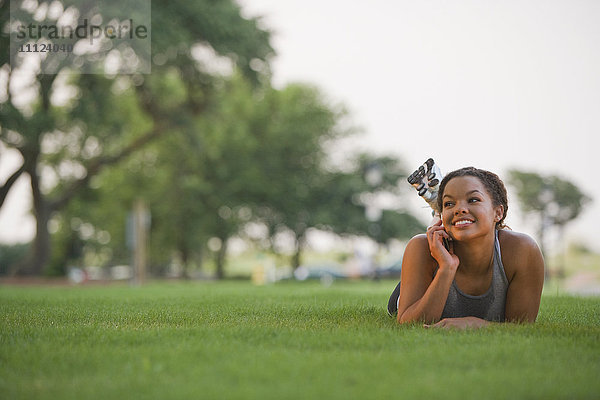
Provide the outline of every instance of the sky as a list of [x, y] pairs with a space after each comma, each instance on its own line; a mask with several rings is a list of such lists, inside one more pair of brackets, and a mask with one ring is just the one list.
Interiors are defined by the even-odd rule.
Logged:
[[[352, 122], [365, 132], [355, 139], [355, 147], [399, 156], [411, 170], [432, 156], [445, 172], [469, 165], [493, 171], [505, 179], [510, 168], [558, 176], [572, 181], [594, 200], [567, 230], [567, 240], [580, 241], [600, 251], [594, 220], [600, 216], [600, 183], [594, 180], [598, 173], [595, 156], [600, 144], [600, 1], [491, 1], [473, 0], [405, 1], [375, 0], [368, 2], [333, 0], [239, 0], [245, 16], [262, 16], [262, 25], [273, 31], [273, 45], [277, 55], [272, 64], [274, 84], [280, 87], [292, 82], [305, 82], [318, 86], [332, 102], [344, 104], [350, 110]], [[518, 210], [515, 194], [509, 189], [509, 214], [506, 222], [514, 229], [535, 235], [535, 225]]]
[[[505, 178], [510, 168], [560, 176], [572, 181], [594, 200], [567, 230], [567, 239], [582, 242], [600, 252], [594, 221], [600, 216], [600, 187], [595, 156], [600, 142], [600, 4], [597, 0], [551, 0], [499, 1], [473, 0], [434, 1], [374, 0], [368, 2], [332, 0], [238, 0], [245, 17], [261, 16], [261, 26], [272, 31], [272, 44], [278, 55], [272, 60], [273, 82], [277, 88], [292, 82], [305, 82], [319, 87], [331, 104], [343, 104], [349, 111], [349, 121], [363, 132], [352, 140], [351, 147], [401, 157], [407, 170], [412, 170], [432, 156], [445, 172], [469, 165], [490, 170]], [[33, 220], [26, 215], [31, 204], [24, 178], [0, 212], [0, 242], [24, 241], [33, 233]], [[535, 235], [535, 226], [518, 210], [516, 197], [509, 188], [509, 212], [507, 223], [514, 229]], [[0, 179], [4, 179], [17, 159], [5, 153], [0, 162]], [[415, 203], [408, 206], [423, 214], [427, 213]]]

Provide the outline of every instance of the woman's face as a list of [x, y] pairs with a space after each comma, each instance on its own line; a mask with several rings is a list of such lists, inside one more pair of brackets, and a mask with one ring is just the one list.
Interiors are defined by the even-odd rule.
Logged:
[[481, 181], [477, 178], [472, 176], [462, 176], [453, 178], [446, 184], [442, 198], [442, 221], [445, 228], [449, 235], [455, 240], [467, 240], [487, 235], [495, 229], [496, 222], [502, 218], [503, 210], [503, 206], [494, 206], [492, 198], [488, 191]]

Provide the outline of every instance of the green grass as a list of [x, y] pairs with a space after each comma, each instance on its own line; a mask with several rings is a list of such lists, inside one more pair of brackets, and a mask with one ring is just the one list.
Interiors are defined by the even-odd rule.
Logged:
[[475, 332], [427, 330], [418, 325], [399, 326], [383, 311], [394, 282], [336, 283], [327, 289], [316, 283], [303, 284], [287, 283], [258, 288], [242, 282], [220, 283], [156, 283], [138, 289], [124, 286], [69, 288], [25, 287], [0, 287], [0, 398], [5, 399], [300, 399], [496, 399], [599, 399], [600, 391], [600, 299], [544, 295], [538, 322], [533, 325], [502, 324]]

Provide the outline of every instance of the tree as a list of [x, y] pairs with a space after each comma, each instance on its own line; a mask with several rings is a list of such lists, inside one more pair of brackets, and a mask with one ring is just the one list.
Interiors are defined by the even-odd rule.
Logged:
[[[335, 137], [336, 114], [325, 105], [319, 92], [311, 87], [295, 85], [278, 90], [266, 85], [254, 87], [241, 75], [235, 73], [230, 77], [215, 81], [213, 100], [189, 122], [151, 144], [119, 166], [99, 175], [95, 181], [96, 200], [88, 210], [79, 206], [79, 201], [74, 202], [72, 210], [83, 220], [88, 221], [100, 231], [105, 230], [116, 238], [122, 236], [122, 227], [109, 222], [111, 211], [122, 222], [124, 211], [136, 196], [144, 196], [152, 211], [152, 259], [162, 264], [175, 254], [184, 265], [198, 260], [211, 240], [218, 279], [224, 277], [228, 241], [251, 220], [273, 223], [274, 231], [288, 230], [288, 226], [300, 227], [300, 218], [312, 218], [311, 209], [335, 208], [325, 190], [329, 173], [322, 168], [325, 157], [324, 142]], [[165, 93], [176, 92], [177, 83], [166, 84]], [[310, 219], [307, 227], [314, 226], [318, 220]], [[111, 243], [114, 250], [122, 246], [117, 243]], [[88, 203], [94, 196], [87, 196]]]
[[[185, 266], [202, 263], [205, 254], [214, 254], [217, 278], [224, 278], [228, 243], [231, 237], [242, 234], [248, 222], [259, 222], [268, 227], [270, 239], [283, 232], [293, 235], [296, 247], [291, 259], [292, 266], [300, 265], [307, 232], [311, 229], [327, 230], [340, 235], [368, 235], [384, 246], [390, 239], [410, 237], [423, 227], [414, 218], [401, 210], [383, 210], [381, 219], [370, 221], [365, 211], [373, 196], [398, 192], [398, 180], [406, 177], [397, 159], [360, 154], [352, 158], [346, 168], [335, 168], [328, 163], [326, 148], [346, 132], [335, 132], [341, 112], [329, 109], [316, 89], [296, 84], [279, 90], [266, 86], [252, 87], [243, 76], [235, 74], [216, 83], [212, 102], [188, 125], [183, 126], [160, 138], [116, 167], [102, 172], [94, 180], [95, 189], [82, 190], [62, 214], [61, 226], [68, 228], [72, 225], [92, 227], [99, 235], [90, 235], [83, 245], [98, 252], [113, 254], [113, 262], [127, 262], [128, 253], [124, 245], [123, 221], [130, 205], [138, 196], [146, 199], [152, 211], [151, 256], [154, 265], [166, 265], [174, 256]], [[72, 250], [72, 237], [61, 233], [61, 249]], [[165, 93], [177, 92], [177, 80], [163, 89]], [[98, 242], [106, 237], [107, 232], [112, 239], [109, 245]], [[372, 178], [375, 169], [379, 178]]]
[[406, 174], [399, 159], [391, 156], [375, 156], [365, 153], [360, 153], [353, 158], [347, 171], [337, 173], [336, 184], [330, 186], [330, 198], [339, 199], [337, 205], [324, 210], [324, 229], [330, 230], [343, 236], [352, 235], [367, 236], [381, 246], [388, 246], [391, 240], [407, 239], [424, 230], [425, 226], [412, 215], [403, 209], [400, 185], [405, 183]]
[[538, 220], [538, 236], [542, 253], [546, 254], [545, 234], [548, 228], [554, 227], [558, 229], [560, 238], [564, 235], [564, 229], [567, 224], [578, 217], [585, 206], [591, 200], [575, 185], [569, 181], [553, 175], [545, 176], [532, 172], [526, 172], [513, 169], [509, 171], [509, 184], [515, 188], [523, 212], [536, 216]]
[[274, 232], [285, 230], [291, 233], [295, 241], [295, 250], [291, 260], [292, 267], [297, 268], [300, 264], [308, 230], [312, 228], [331, 232], [341, 236], [368, 236], [379, 244], [386, 245], [390, 240], [408, 238], [425, 228], [412, 215], [400, 209], [385, 209], [376, 204], [377, 197], [383, 195], [398, 196], [398, 181], [406, 176], [397, 159], [392, 157], [378, 157], [364, 153], [355, 156], [348, 161], [348, 165], [341, 169], [326, 166], [323, 159], [310, 176], [309, 186], [295, 188], [297, 199], [281, 198], [276, 204], [285, 203], [286, 209], [292, 215], [287, 215], [274, 206], [268, 207], [263, 211], [264, 219]]
[[[4, 97], [0, 96], [0, 138], [4, 144], [20, 153], [24, 161], [0, 187], [0, 206], [19, 177], [24, 173], [28, 175], [31, 183], [36, 230], [31, 257], [24, 268], [28, 273], [39, 274], [48, 261], [50, 253], [50, 237], [47, 227], [52, 216], [66, 206], [81, 189], [88, 185], [91, 179], [107, 167], [113, 166], [167, 132], [190, 124], [191, 116], [201, 112], [209, 100], [212, 75], [197, 56], [197, 49], [207, 49], [213, 58], [224, 56], [257, 83], [261, 76], [268, 76], [268, 59], [272, 52], [269, 42], [269, 33], [258, 28], [256, 20], [241, 18], [239, 6], [231, 0], [222, 2], [177, 0], [166, 2], [155, 2], [152, 7], [152, 26], [161, 26], [160, 34], [152, 35], [153, 71], [151, 75], [113, 76], [106, 74], [82, 75], [71, 65], [63, 65], [53, 74], [41, 74], [39, 70], [24, 77], [20, 68], [10, 65], [8, 26], [9, 22], [9, 1], [0, 1], [1, 48], [0, 69], [5, 77]], [[35, 100], [25, 104], [15, 101], [14, 82], [20, 79], [35, 93]], [[115, 107], [116, 97], [133, 95], [136, 100], [127, 110]], [[181, 92], [163, 93], [164, 84], [175, 79], [185, 83]], [[46, 7], [48, 2], [41, 1], [35, 10], [19, 10], [19, 18], [25, 22], [33, 20], [33, 16], [40, 7]], [[91, 18], [100, 11], [86, 2], [79, 10], [80, 18]], [[69, 88], [73, 94], [65, 105], [56, 102], [55, 93]], [[45, 171], [48, 167], [59, 172], [54, 174], [57, 185], [50, 184]], [[128, 113], [145, 115], [143, 124]], [[48, 16], [38, 24], [53, 23]], [[54, 144], [49, 154], [46, 147], [49, 142]], [[177, 101], [165, 101], [170, 96]]]
[[271, 238], [284, 231], [292, 235], [295, 245], [295, 251], [292, 257], [292, 266], [297, 267], [300, 263], [300, 255], [304, 246], [308, 229], [317, 226], [320, 221], [321, 209], [328, 206], [335, 207], [335, 199], [327, 196], [333, 175], [326, 173], [327, 145], [348, 134], [338, 124], [345, 113], [342, 108], [328, 105], [320, 91], [316, 88], [304, 85], [292, 84], [281, 90], [267, 90], [252, 125], [252, 131], [259, 144], [255, 156], [257, 177], [263, 181], [263, 185], [257, 187], [249, 193], [257, 218], [267, 226]]

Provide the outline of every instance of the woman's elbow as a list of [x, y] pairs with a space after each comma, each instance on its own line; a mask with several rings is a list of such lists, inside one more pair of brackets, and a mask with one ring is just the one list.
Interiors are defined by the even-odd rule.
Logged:
[[412, 316], [407, 314], [410, 314], [405, 311], [403, 312], [398, 311], [397, 322], [400, 324], [407, 324], [417, 322], [421, 322], [421, 319], [412, 315]]
[[404, 311], [400, 312], [402, 311], [398, 310], [397, 317], [396, 319], [399, 324], [403, 324], [409, 321], [404, 317], [405, 313]]

